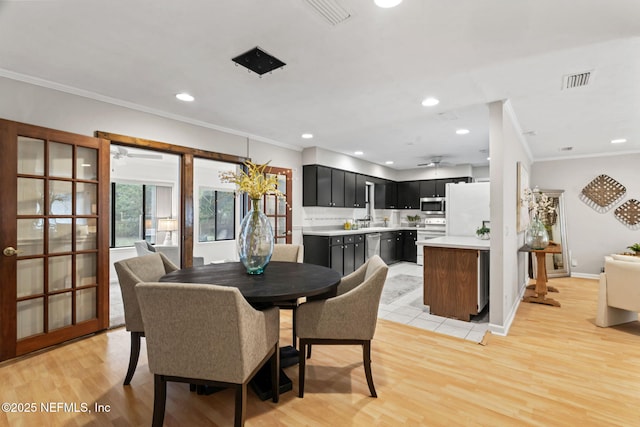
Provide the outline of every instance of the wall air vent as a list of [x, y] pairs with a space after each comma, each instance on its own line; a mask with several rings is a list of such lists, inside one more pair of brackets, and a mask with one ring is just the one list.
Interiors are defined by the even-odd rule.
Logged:
[[332, 25], [336, 25], [350, 18], [350, 13], [334, 0], [303, 0], [308, 4], [327, 21]]
[[587, 72], [565, 75], [563, 78], [563, 82], [562, 89], [564, 90], [569, 89], [586, 86], [592, 83], [593, 77], [593, 71], [587, 71]]

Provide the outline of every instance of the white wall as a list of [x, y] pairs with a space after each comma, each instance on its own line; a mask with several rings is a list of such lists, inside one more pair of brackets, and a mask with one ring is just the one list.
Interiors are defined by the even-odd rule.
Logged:
[[498, 101], [489, 104], [490, 118], [490, 142], [491, 164], [490, 172], [491, 214], [490, 298], [490, 331], [499, 334], [506, 334], [515, 315], [526, 281], [526, 254], [517, 252], [524, 242], [524, 233], [518, 233], [516, 227], [516, 208], [519, 203], [517, 187], [517, 162], [522, 162], [530, 171], [531, 158], [514, 114], [508, 101]]
[[[572, 275], [587, 277], [599, 274], [604, 262], [604, 255], [625, 251], [632, 244], [640, 241], [640, 230], [631, 230], [614, 216], [615, 208], [630, 199], [640, 200], [640, 154], [615, 155], [617, 156], [536, 162], [532, 165], [531, 179], [532, 185], [537, 185], [541, 188], [564, 190], [567, 231], [567, 241], [571, 259], [576, 265], [571, 267]], [[580, 200], [579, 196], [583, 188], [596, 177], [602, 174], [608, 175], [623, 185], [627, 191], [624, 197], [606, 213], [599, 213]]]

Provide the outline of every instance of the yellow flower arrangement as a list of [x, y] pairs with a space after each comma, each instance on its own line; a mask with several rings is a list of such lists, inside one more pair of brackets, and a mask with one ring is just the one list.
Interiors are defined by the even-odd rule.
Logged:
[[278, 180], [276, 175], [267, 175], [270, 171], [265, 170], [270, 162], [260, 165], [247, 160], [244, 164], [247, 168], [247, 172], [241, 170], [238, 174], [231, 171], [221, 172], [219, 175], [222, 182], [227, 183], [233, 183], [237, 185], [238, 191], [244, 192], [253, 200], [261, 199], [265, 195], [275, 195], [279, 198], [285, 198], [285, 195], [277, 188]]

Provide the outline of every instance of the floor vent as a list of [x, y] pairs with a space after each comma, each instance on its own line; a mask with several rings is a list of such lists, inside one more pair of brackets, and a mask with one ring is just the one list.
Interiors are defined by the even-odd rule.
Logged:
[[327, 21], [332, 25], [336, 25], [350, 18], [350, 13], [334, 0], [305, 0], [309, 5]]
[[581, 73], [566, 75], [563, 78], [563, 84], [562, 89], [570, 89], [589, 85], [592, 81], [592, 71], [589, 71]]

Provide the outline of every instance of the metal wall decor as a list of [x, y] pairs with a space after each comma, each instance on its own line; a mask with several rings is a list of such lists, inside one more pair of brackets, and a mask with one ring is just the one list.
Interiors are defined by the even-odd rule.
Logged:
[[635, 199], [629, 199], [624, 203], [617, 208], [614, 212], [615, 217], [620, 221], [631, 229], [635, 230], [640, 228], [640, 202]]
[[626, 188], [614, 179], [606, 175], [602, 174], [594, 179], [581, 190], [580, 199], [593, 209], [600, 213], [604, 213], [611, 209], [613, 205], [622, 199], [626, 192]]

